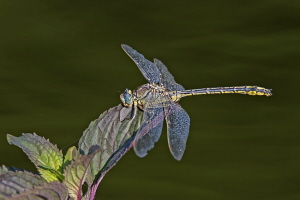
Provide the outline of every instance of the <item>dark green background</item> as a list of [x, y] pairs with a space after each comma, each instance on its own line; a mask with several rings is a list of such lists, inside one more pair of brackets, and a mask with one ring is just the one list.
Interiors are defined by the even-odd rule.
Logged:
[[180, 102], [190, 115], [191, 123], [190, 135], [184, 157], [180, 162], [174, 160], [168, 150], [165, 129], [160, 140], [147, 157], [140, 159], [131, 151], [107, 174], [100, 186], [97, 194], [99, 199], [167, 199], [286, 200], [300, 199], [300, 172], [299, 95], [300, 9], [300, 1], [225, 1], [221, 0], [201, 1], [120, 1], [33, 1], [1, 0], [0, 5], [0, 140], [1, 164], [32, 170], [36, 170], [21, 150], [14, 146], [7, 145], [6, 133], [18, 136], [24, 132], [34, 132], [47, 138], [65, 151], [70, 145], [74, 145], [90, 122], [96, 118], [104, 111], [120, 103], [119, 94], [126, 88], [133, 89], [146, 82], [136, 66], [120, 48], [120, 44], [124, 43], [132, 46], [151, 60], [155, 57], [161, 59], [168, 67], [178, 82], [188, 89], [207, 87], [245, 85], [258, 85], [273, 89], [274, 96], [268, 97], [237, 95], [210, 95], [185, 98]]

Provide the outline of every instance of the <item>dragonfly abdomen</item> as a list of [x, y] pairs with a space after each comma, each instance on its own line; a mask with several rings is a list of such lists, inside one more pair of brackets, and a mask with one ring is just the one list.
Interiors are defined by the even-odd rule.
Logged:
[[272, 95], [271, 90], [272, 89], [267, 89], [262, 87], [256, 86], [234, 86], [232, 87], [216, 87], [210, 88], [194, 89], [190, 90], [178, 91], [180, 97], [190, 96], [195, 95], [214, 94], [221, 94], [234, 93], [252, 95], [261, 95], [270, 96]]

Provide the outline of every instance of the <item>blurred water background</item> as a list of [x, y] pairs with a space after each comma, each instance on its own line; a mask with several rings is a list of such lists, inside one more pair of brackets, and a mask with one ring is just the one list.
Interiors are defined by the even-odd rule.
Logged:
[[20, 149], [7, 143], [6, 134], [36, 133], [49, 139], [65, 151], [71, 145], [75, 145], [90, 121], [95, 119], [104, 111], [120, 103], [119, 94], [126, 88], [134, 89], [146, 81], [135, 65], [121, 49], [120, 44], [125, 43], [136, 49], [148, 59], [157, 58], [165, 63], [178, 82], [188, 89], [207, 87], [243, 85], [257, 85], [273, 89], [273, 97], [237, 95], [210, 95], [190, 97], [181, 100], [181, 104], [191, 116], [191, 128], [186, 153], [180, 162], [173, 159], [168, 149], [165, 128], [160, 140], [146, 158], [140, 159], [131, 151], [107, 174], [99, 188], [97, 199], [163, 199], [282, 200], [300, 200], [300, 159], [299, 104], [300, 1], [241, 1], [233, 0], [189, 1], [158, 1], [117, 0], [111, 1], [35, 1], [1, 0], [0, 5], [0, 112], [0, 164], [35, 171], [34, 167]]

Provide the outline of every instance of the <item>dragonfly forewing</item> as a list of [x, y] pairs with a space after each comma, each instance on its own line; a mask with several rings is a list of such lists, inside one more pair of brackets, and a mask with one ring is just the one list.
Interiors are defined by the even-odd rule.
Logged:
[[190, 122], [190, 118], [186, 111], [177, 103], [174, 103], [170, 108], [170, 110], [166, 117], [167, 125], [168, 138], [168, 142], [171, 153], [176, 160], [181, 160], [182, 157], [184, 153], [186, 146], [186, 142], [188, 138], [189, 132]]
[[162, 84], [165, 88], [169, 90], [178, 91], [185, 90], [184, 87], [176, 82], [173, 75], [169, 72], [166, 66], [159, 60], [155, 58], [154, 61], [155, 66], [159, 69], [160, 73], [160, 84]]
[[128, 55], [136, 64], [140, 70], [143, 75], [149, 83], [158, 83], [159, 81], [159, 75], [160, 73], [157, 67], [150, 61], [146, 59], [143, 55], [139, 53], [128, 45], [122, 44], [121, 46], [123, 49]]

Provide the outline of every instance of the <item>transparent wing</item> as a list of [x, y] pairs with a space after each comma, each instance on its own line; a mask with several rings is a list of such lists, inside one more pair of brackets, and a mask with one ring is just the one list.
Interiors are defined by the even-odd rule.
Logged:
[[185, 110], [177, 103], [173, 103], [175, 104], [171, 105], [166, 116], [168, 137], [168, 142], [171, 153], [176, 160], [181, 160], [182, 157], [184, 153], [186, 146], [186, 142], [189, 134], [190, 120], [189, 116]]
[[157, 108], [147, 108], [144, 112], [143, 118], [143, 122], [140, 129], [135, 138], [134, 147], [135, 152], [137, 156], [142, 157], [146, 156], [148, 151], [153, 148], [155, 143], [159, 140], [162, 130], [163, 126], [164, 116], [163, 108], [159, 107]]
[[175, 82], [173, 75], [169, 72], [167, 68], [160, 60], [156, 59], [154, 59], [154, 63], [159, 70], [161, 74], [161, 77], [160, 84], [163, 84], [165, 88], [171, 90], [176, 91], [180, 91], [185, 90], [183, 86]]
[[153, 63], [146, 59], [143, 55], [139, 53], [131, 47], [127, 45], [123, 44], [121, 46], [123, 49], [128, 55], [136, 64], [142, 73], [144, 77], [148, 80], [149, 83], [158, 83], [159, 81], [159, 75], [160, 73], [157, 67]]

